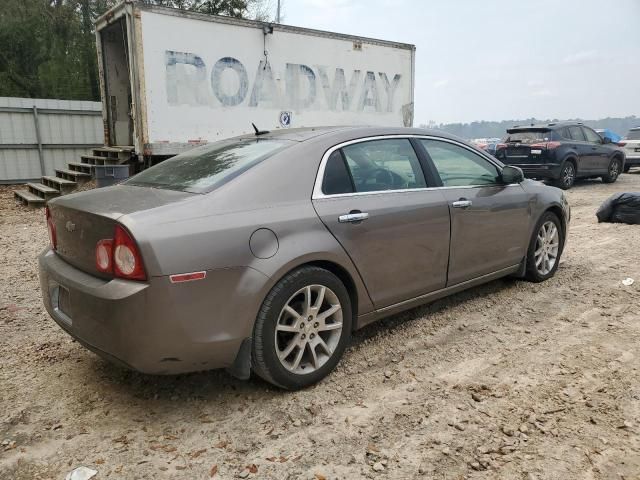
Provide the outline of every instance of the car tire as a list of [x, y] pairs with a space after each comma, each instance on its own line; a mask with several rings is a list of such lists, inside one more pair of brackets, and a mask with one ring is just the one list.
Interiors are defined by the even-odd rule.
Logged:
[[333, 273], [315, 266], [305, 266], [289, 273], [273, 287], [263, 302], [254, 327], [252, 347], [252, 370], [264, 380], [287, 390], [297, 390], [315, 384], [329, 374], [336, 366], [350, 341], [352, 326], [352, 309], [349, 295], [343, 283]]
[[532, 282], [542, 282], [552, 277], [555, 273], [558, 267], [563, 250], [565, 238], [561, 223], [558, 217], [554, 213], [547, 211], [541, 216], [534, 229], [527, 253], [525, 278]]
[[603, 183], [614, 183], [618, 178], [620, 174], [622, 165], [619, 158], [615, 157], [610, 162], [607, 171], [607, 175], [602, 176]]
[[628, 173], [630, 171], [631, 167], [631, 165], [625, 165], [624, 168], [623, 172], [626, 173]]
[[564, 190], [568, 190], [574, 185], [576, 176], [576, 169], [574, 163], [571, 161], [565, 161], [562, 165], [559, 178], [554, 180], [554, 186], [555, 186]]

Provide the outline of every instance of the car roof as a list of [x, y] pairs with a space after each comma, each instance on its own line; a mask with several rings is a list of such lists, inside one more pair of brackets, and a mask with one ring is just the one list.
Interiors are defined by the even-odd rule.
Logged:
[[[303, 142], [321, 137], [328, 140], [334, 137], [338, 137], [342, 138], [346, 137], [354, 139], [367, 137], [393, 135], [414, 135], [435, 136], [448, 139], [466, 142], [466, 140], [442, 131], [428, 129], [408, 127], [353, 126], [322, 126], [320, 127], [314, 127], [283, 129], [278, 129], [258, 134], [259, 138], [274, 138], [299, 142]], [[257, 134], [248, 134], [237, 138], [255, 138]]]
[[509, 133], [515, 132], [519, 130], [553, 130], [561, 128], [568, 126], [585, 126], [583, 122], [573, 121], [560, 121], [554, 122], [543, 123], [524, 125], [516, 125], [506, 130]]

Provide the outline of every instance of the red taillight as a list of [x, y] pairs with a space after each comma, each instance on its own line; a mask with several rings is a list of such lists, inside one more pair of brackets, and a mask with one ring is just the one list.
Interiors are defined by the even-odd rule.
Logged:
[[114, 270], [115, 275], [122, 278], [140, 280], [146, 280], [146, 276], [140, 253], [135, 242], [129, 233], [120, 225], [116, 225], [115, 230], [114, 246], [113, 250]]
[[55, 225], [48, 206], [45, 209], [45, 214], [50, 242], [50, 244], [53, 250], [56, 250], [57, 246], [57, 239]]
[[132, 236], [121, 225], [116, 225], [114, 233], [114, 239], [104, 239], [99, 241], [96, 246], [96, 266], [99, 271], [106, 273], [112, 273], [117, 277], [134, 280], [146, 280], [146, 275], [140, 252]]
[[104, 239], [97, 242], [95, 257], [96, 255], [96, 266], [99, 271], [106, 273], [113, 273], [113, 239]]
[[621, 147], [627, 146], [626, 145], [627, 143], [625, 142], [618, 142], [617, 145]]
[[550, 150], [557, 148], [561, 146], [561, 142], [557, 141], [549, 141], [551, 142], [547, 142], [532, 144], [529, 146], [532, 148], [538, 148]]

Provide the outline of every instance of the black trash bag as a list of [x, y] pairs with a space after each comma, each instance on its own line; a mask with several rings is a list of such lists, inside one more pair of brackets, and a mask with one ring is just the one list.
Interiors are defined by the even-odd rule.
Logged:
[[606, 200], [600, 207], [596, 213], [599, 222], [623, 223], [630, 224], [640, 224], [640, 192], [624, 192], [615, 194]]

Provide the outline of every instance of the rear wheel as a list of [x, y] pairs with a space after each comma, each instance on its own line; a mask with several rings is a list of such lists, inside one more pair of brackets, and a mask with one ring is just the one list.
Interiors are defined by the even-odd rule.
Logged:
[[294, 390], [310, 386], [323, 378], [336, 367], [349, 341], [352, 323], [351, 317], [352, 313], [349, 295], [341, 281], [329, 271], [313, 266], [307, 266], [291, 272], [275, 285], [263, 303], [254, 328], [252, 367], [256, 374], [269, 382], [286, 389]]
[[546, 212], [540, 219], [537, 224], [527, 252], [527, 264], [526, 279], [533, 282], [540, 282], [552, 277], [555, 273], [558, 267], [564, 243], [564, 236], [560, 221], [554, 213], [550, 212]]
[[612, 159], [609, 165], [607, 174], [601, 178], [604, 183], [614, 183], [617, 179], [621, 171], [621, 160], [617, 158]]
[[560, 177], [554, 181], [554, 185], [564, 190], [567, 190], [571, 188], [575, 182], [576, 172], [575, 165], [570, 161], [566, 161], [563, 165], [561, 169]]

